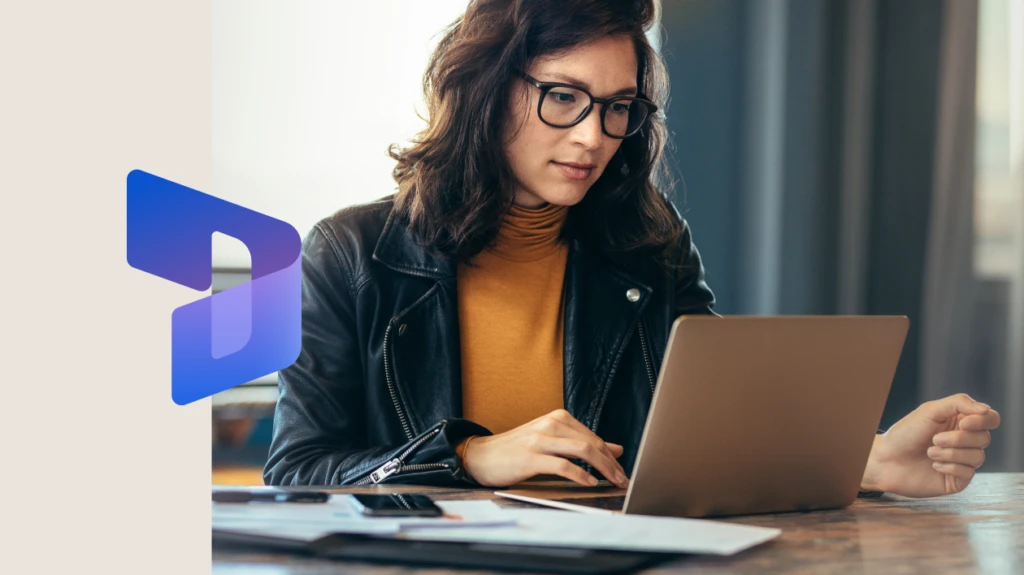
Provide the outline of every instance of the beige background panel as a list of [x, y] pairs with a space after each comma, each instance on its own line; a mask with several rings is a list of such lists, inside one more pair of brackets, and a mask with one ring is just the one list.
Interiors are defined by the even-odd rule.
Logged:
[[0, 248], [4, 267], [0, 307], [0, 349], [3, 357], [2, 478], [5, 500], [2, 514], [15, 541], [4, 541], [0, 572], [80, 573], [101, 564], [113, 573], [204, 573], [210, 569], [209, 520], [210, 413], [209, 400], [180, 408], [170, 398], [170, 315], [173, 308], [203, 295], [127, 267], [125, 252], [125, 177], [137, 167], [200, 189], [208, 189], [211, 177], [211, 6], [209, 1], [186, 0], [164, 3], [107, 0], [90, 2], [4, 2], [0, 8], [0, 190], [3, 202]]

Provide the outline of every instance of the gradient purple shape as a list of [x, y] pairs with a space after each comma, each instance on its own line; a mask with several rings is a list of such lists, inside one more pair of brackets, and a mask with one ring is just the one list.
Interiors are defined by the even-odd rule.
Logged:
[[252, 297], [252, 282], [247, 282], [214, 295], [211, 298], [211, 354], [214, 359], [219, 359], [237, 352], [244, 348], [252, 338], [252, 319], [253, 314]]
[[296, 361], [301, 348], [301, 237], [290, 224], [137, 169], [127, 177], [127, 259], [130, 266], [203, 292], [212, 284], [212, 233], [219, 232], [242, 241], [250, 251], [252, 263], [252, 281], [183, 306], [172, 312], [172, 399], [181, 406], [281, 369]]

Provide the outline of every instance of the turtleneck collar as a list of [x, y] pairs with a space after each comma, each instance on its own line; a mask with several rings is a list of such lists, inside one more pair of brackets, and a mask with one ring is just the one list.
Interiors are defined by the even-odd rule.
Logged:
[[567, 216], [568, 207], [548, 203], [538, 208], [532, 209], [512, 205], [503, 220], [493, 244], [487, 250], [504, 259], [523, 262], [539, 260], [555, 252], [561, 246], [560, 233]]

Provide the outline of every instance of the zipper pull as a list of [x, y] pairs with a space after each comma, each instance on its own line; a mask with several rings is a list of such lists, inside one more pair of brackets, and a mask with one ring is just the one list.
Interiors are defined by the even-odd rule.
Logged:
[[398, 472], [401, 466], [401, 462], [398, 458], [389, 461], [379, 468], [370, 473], [370, 480], [374, 483], [379, 483], [388, 477]]

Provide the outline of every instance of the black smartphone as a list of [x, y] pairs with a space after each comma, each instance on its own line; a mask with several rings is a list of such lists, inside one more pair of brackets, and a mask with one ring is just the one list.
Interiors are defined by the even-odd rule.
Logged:
[[420, 494], [350, 494], [358, 511], [364, 515], [376, 517], [435, 517], [440, 516], [444, 513], [428, 496]]

